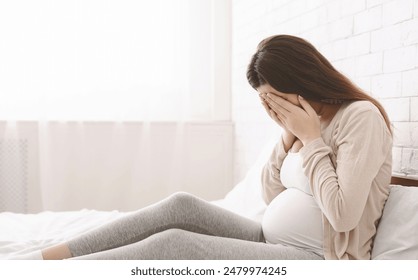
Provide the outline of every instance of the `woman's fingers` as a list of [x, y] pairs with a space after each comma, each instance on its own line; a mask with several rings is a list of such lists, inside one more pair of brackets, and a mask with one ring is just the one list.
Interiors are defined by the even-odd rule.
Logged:
[[262, 100], [261, 102], [266, 111], [269, 113], [269, 112], [271, 109], [266, 102], [267, 101]]
[[289, 112], [293, 109], [294, 105], [285, 99], [279, 96], [277, 96], [273, 94], [267, 94], [266, 97], [266, 99], [271, 107], [277, 110], [285, 110]]
[[275, 122], [280, 123], [282, 122], [278, 119], [278, 118], [274, 111], [272, 110], [271, 109], [269, 113], [270, 115], [270, 116]]
[[284, 127], [283, 122], [283, 120], [279, 118], [275, 111], [270, 108], [266, 101], [262, 100], [261, 102], [266, 111], [271, 118], [282, 127]]
[[316, 112], [312, 107], [303, 97], [299, 95], [298, 97], [299, 101], [299, 102], [304, 110], [309, 114], [307, 115], [313, 116], [317, 116], [317, 114]]
[[280, 121], [280, 122], [284, 124], [287, 118], [287, 116], [283, 113], [281, 111], [277, 111], [271, 110], [271, 113], [275, 113], [274, 114]]

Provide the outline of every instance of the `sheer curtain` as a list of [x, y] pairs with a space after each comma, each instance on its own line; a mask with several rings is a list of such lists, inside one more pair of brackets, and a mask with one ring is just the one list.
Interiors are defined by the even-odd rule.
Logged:
[[[25, 158], [21, 152], [10, 152], [0, 163], [9, 162], [12, 157], [16, 176], [26, 176], [27, 180], [17, 187], [28, 188], [9, 198], [19, 200], [19, 212], [34, 212], [42, 210], [69, 210], [87, 207], [108, 210], [116, 208], [128, 210], [148, 204], [175, 190], [184, 190], [202, 194], [210, 199], [218, 198], [227, 191], [232, 181], [232, 125], [230, 121], [230, 30], [230, 0], [89, 0], [60, 1], [48, 0], [0, 1], [0, 151], [25, 144], [29, 152]], [[1, 193], [15, 193], [16, 185], [0, 174]], [[0, 166], [0, 173], [4, 174], [12, 172], [12, 167]], [[26, 194], [28, 202], [20, 198]]]

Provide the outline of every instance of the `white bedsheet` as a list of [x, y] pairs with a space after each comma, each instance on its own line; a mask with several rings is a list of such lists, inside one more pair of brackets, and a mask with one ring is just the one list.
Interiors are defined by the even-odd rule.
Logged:
[[4, 212], [0, 214], [0, 259], [7, 259], [34, 251], [34, 250], [41, 249], [60, 242], [92, 228], [102, 225], [104, 223], [125, 215], [125, 213], [114, 211], [104, 212], [92, 210], [82, 210], [71, 212], [44, 212], [37, 214], [20, 214]]

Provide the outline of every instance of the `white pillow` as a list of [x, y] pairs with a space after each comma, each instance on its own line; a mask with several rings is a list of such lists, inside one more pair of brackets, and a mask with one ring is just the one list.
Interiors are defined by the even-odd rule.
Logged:
[[372, 259], [411, 260], [418, 260], [418, 187], [393, 186], [385, 206], [383, 213], [376, 235], [372, 252]]
[[258, 156], [255, 162], [246, 174], [243, 180], [236, 185], [222, 200], [214, 201], [213, 203], [250, 219], [261, 222], [264, 213], [267, 206], [262, 197], [262, 190], [261, 179], [262, 169], [270, 157], [279, 138], [279, 136], [276, 132], [267, 142]]

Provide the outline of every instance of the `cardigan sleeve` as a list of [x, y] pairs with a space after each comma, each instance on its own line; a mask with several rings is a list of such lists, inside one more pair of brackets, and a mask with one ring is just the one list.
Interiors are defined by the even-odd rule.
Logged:
[[262, 183], [262, 196], [265, 202], [268, 204], [279, 194], [286, 189], [281, 182], [280, 177], [280, 171], [283, 161], [287, 154], [284, 149], [283, 140], [280, 140], [276, 145], [269, 159], [263, 168], [262, 173], [261, 179]]
[[[348, 232], [357, 226], [362, 216], [373, 181], [386, 159], [392, 145], [392, 138], [384, 120], [379, 111], [368, 106], [364, 109], [349, 113], [342, 117], [336, 132], [334, 149], [326, 145], [322, 138], [317, 138], [301, 149], [305, 173], [309, 178], [312, 193], [322, 211], [336, 232]], [[329, 155], [333, 150], [336, 154], [336, 166], [334, 167]]]

